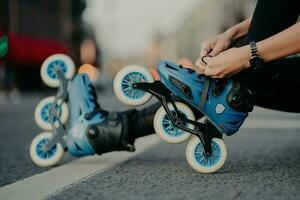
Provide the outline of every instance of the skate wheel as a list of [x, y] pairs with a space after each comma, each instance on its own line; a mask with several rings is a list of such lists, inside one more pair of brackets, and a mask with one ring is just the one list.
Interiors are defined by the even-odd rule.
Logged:
[[152, 95], [149, 93], [139, 90], [131, 88], [133, 83], [142, 82], [151, 82], [155, 81], [151, 73], [146, 69], [140, 66], [135, 65], [131, 65], [123, 68], [118, 72], [114, 80], [114, 82], [113, 86], [116, 97], [123, 103], [127, 105], [134, 106], [138, 106], [144, 104], [151, 99]]
[[59, 81], [56, 74], [55, 70], [58, 68], [61, 69], [67, 79], [71, 79], [73, 76], [75, 72], [75, 65], [73, 61], [69, 56], [62, 54], [54, 54], [49, 57], [43, 62], [40, 73], [42, 79], [45, 84], [51, 87], [58, 87], [59, 85]]
[[204, 151], [203, 147], [198, 137], [194, 136], [193, 137], [189, 142], [186, 149], [186, 157], [189, 164], [195, 171], [202, 173], [212, 173], [217, 171], [224, 165], [227, 158], [227, 148], [225, 143], [223, 139], [215, 138], [212, 139], [212, 151], [211, 155], [206, 158], [205, 157], [203, 153]]
[[[45, 98], [39, 102], [35, 110], [34, 117], [37, 124], [41, 129], [47, 130], [51, 130], [52, 127], [51, 126], [49, 114], [50, 114], [51, 106], [52, 106], [55, 99], [55, 97], [54, 96], [50, 96]], [[59, 116], [62, 124], [64, 124], [67, 122], [69, 115], [69, 110], [67, 105], [65, 102], [60, 105], [59, 107], [57, 104], [57, 116]], [[57, 126], [59, 125], [57, 119], [55, 119], [56, 123], [55, 122], [55, 127], [59, 127]], [[58, 100], [61, 101], [61, 99]]]
[[[161, 139], [168, 143], [172, 143], [174, 144], [181, 143], [188, 139], [192, 133], [186, 132], [174, 126], [171, 121], [170, 121], [164, 108], [160, 107], [156, 113], [154, 117], [154, 122], [153, 120], [155, 132], [159, 135]], [[176, 102], [176, 107], [177, 105], [178, 110], [184, 114], [186, 118], [194, 121], [195, 117], [191, 109], [186, 105], [182, 103], [178, 102]], [[168, 103], [168, 106], [171, 112], [175, 112], [172, 105]], [[187, 127], [193, 129], [195, 125], [189, 124], [187, 124]]]
[[50, 140], [52, 137], [52, 133], [50, 132], [43, 132], [35, 137], [32, 141], [30, 147], [30, 156], [32, 160], [37, 166], [44, 167], [49, 167], [54, 165], [59, 162], [62, 157], [64, 153], [63, 146], [59, 143], [57, 144], [49, 150], [47, 151], [44, 150], [44, 145], [48, 144]]

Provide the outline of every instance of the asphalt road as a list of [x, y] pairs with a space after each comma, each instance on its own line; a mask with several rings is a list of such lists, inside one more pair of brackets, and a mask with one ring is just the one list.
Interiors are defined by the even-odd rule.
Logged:
[[[49, 170], [51, 168], [40, 168], [35, 166], [31, 161], [29, 155], [29, 147], [32, 140], [36, 135], [42, 132], [42, 131], [36, 124], [34, 120], [34, 110], [39, 101], [46, 97], [55, 95], [56, 90], [48, 90], [44, 92], [24, 94], [17, 98], [3, 100], [3, 98], [0, 98], [0, 137], [2, 138], [0, 141], [0, 187], [17, 181], [41, 172]], [[115, 98], [111, 86], [107, 86], [98, 91], [98, 98], [103, 108], [109, 110], [123, 110], [127, 108]], [[69, 162], [74, 158], [66, 154], [63, 159], [62, 164]], [[0, 97], [2, 97], [1, 93]]]
[[[132, 159], [113, 168], [91, 177], [51, 197], [53, 199], [175, 199], [300, 199], [299, 191], [300, 187], [300, 131], [299, 126], [293, 127], [277, 125], [275, 129], [271, 122], [279, 122], [283, 124], [300, 119], [300, 115], [258, 109], [248, 120], [255, 119], [254, 125], [259, 122], [265, 126], [242, 128], [235, 136], [225, 138], [229, 151], [229, 157], [223, 169], [217, 173], [205, 175], [194, 172], [188, 165], [185, 159], [185, 144], [177, 145], [172, 145], [161, 143]], [[1, 136], [0, 145], [0, 187], [48, 170], [34, 166], [29, 157], [28, 148], [32, 138], [41, 131], [35, 124], [33, 117], [34, 109], [39, 100], [49, 94], [24, 94], [18, 102], [8, 101], [0, 105], [0, 132]], [[113, 96], [111, 90], [107, 90], [98, 95], [103, 107], [110, 110], [126, 109]], [[71, 162], [73, 158], [66, 156], [63, 163]]]
[[193, 171], [188, 165], [185, 159], [185, 144], [181, 145], [174, 145], [160, 144], [135, 158], [116, 167], [82, 182], [53, 197], [52, 199], [132, 199], [138, 200], [143, 199], [244, 199], [299, 199], [300, 179], [300, 146], [299, 131], [291, 131], [284, 135], [280, 129], [269, 134], [266, 130], [251, 130], [247, 131], [241, 131], [241, 134], [227, 139], [229, 148], [229, 158], [224, 168], [215, 174], [199, 174]]

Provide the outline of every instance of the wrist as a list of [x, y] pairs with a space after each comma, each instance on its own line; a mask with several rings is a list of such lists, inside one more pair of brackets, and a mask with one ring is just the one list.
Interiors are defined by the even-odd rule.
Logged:
[[243, 27], [238, 26], [234, 26], [232, 27], [226, 31], [228, 35], [229, 33], [231, 40], [234, 40], [244, 35], [245, 35], [245, 31], [241, 28]]
[[236, 36], [237, 32], [236, 28], [232, 27], [228, 29], [223, 33], [227, 36], [227, 39], [228, 37], [231, 41], [235, 39], [235, 34]]
[[260, 55], [260, 52], [259, 54], [258, 49], [255, 41], [251, 41], [250, 44], [251, 54], [250, 63], [251, 67], [255, 70], [263, 67], [263, 64], [264, 62]]
[[241, 53], [240, 54], [242, 61], [241, 59], [241, 64], [244, 69], [248, 68], [252, 65], [250, 65], [251, 54], [251, 50], [250, 45], [244, 45], [246, 46], [239, 47]]

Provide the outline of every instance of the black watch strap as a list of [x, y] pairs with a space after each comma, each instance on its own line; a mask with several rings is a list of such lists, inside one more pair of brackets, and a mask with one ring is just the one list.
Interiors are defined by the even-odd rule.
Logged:
[[250, 42], [251, 53], [250, 64], [253, 69], [258, 69], [263, 67], [263, 63], [264, 63], [262, 58], [260, 56], [258, 52], [257, 45], [256, 47], [256, 43], [257, 42], [254, 41]]
[[258, 50], [257, 49], [256, 42], [255, 41], [251, 41], [250, 43], [251, 53], [251, 57], [257, 55], [258, 55]]

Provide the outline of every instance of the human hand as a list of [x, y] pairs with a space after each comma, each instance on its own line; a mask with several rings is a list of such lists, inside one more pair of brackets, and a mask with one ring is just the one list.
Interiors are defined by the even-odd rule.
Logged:
[[202, 60], [205, 62], [204, 65], [201, 63], [200, 69], [204, 69], [203, 72], [204, 74], [213, 78], [225, 78], [235, 74], [249, 67], [250, 66], [249, 62], [251, 55], [250, 49], [249, 45], [238, 48], [231, 48], [221, 53], [214, 57], [206, 57]]
[[234, 33], [233, 31], [229, 30], [213, 38], [209, 39], [205, 41], [201, 44], [201, 48], [199, 56], [199, 58], [196, 63], [197, 66], [200, 66], [206, 64], [202, 62], [201, 58], [205, 56], [209, 56], [213, 57], [217, 55], [227, 49], [230, 45], [231, 44]]

